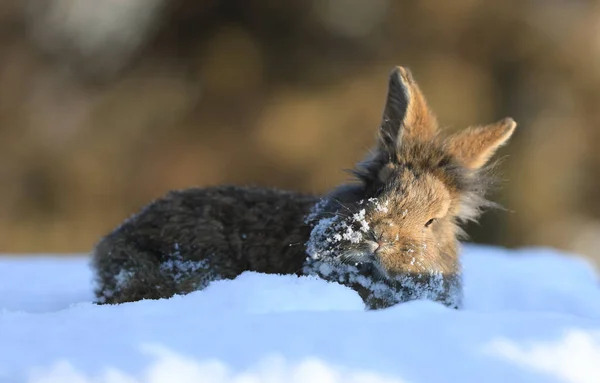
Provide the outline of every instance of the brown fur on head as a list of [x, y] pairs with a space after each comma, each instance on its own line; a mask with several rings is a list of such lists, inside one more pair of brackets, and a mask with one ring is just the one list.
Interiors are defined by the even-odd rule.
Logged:
[[435, 117], [408, 69], [397, 66], [390, 74], [388, 92], [375, 150], [368, 159], [357, 165], [354, 173], [359, 182], [338, 188], [328, 195], [314, 212], [315, 226], [308, 244], [309, 256], [321, 264], [325, 261], [332, 264], [352, 265], [384, 281], [399, 280], [404, 285], [431, 285], [433, 277], [440, 281], [437, 299], [453, 305], [451, 294], [460, 295], [460, 268], [458, 258], [458, 240], [462, 232], [459, 226], [461, 222], [477, 219], [483, 207], [494, 206], [484, 196], [490, 181], [485, 165], [497, 149], [509, 139], [517, 124], [510, 118], [485, 126], [474, 127], [446, 137], [442, 136]]

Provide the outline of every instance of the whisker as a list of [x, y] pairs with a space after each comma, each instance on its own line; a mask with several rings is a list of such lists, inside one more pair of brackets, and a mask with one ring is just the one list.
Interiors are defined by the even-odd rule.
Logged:
[[341, 206], [347, 210], [351, 213], [353, 213], [353, 211], [342, 203], [339, 199], [335, 198], [332, 199], [335, 201]]
[[325, 212], [320, 214], [328, 214], [332, 217], [336, 216], [340, 216], [344, 218], [348, 219], [352, 218], [350, 216], [345, 214], [341, 212]]
[[339, 258], [342, 260], [347, 263], [361, 263], [370, 262], [371, 260], [369, 256], [366, 252], [354, 249], [344, 252]]
[[347, 263], [354, 262], [357, 258], [355, 252], [351, 251], [348, 251], [339, 256], [339, 257], [341, 261]]

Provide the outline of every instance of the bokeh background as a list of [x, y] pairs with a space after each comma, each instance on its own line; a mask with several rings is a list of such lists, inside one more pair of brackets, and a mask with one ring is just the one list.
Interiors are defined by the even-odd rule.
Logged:
[[88, 252], [97, 240], [132, 213], [170, 189], [225, 183], [264, 185], [320, 193], [347, 179], [342, 169], [352, 167], [372, 144], [381, 115], [389, 70], [395, 65], [409, 66], [443, 125], [451, 130], [491, 122], [511, 115], [519, 124], [511, 143], [501, 150], [504, 185], [493, 197], [508, 209], [487, 213], [479, 224], [468, 228], [473, 241], [508, 246], [551, 246], [575, 252], [600, 262], [600, 70], [600, 2], [580, 0], [419, 0], [21, 0], [0, 1], [0, 252]]

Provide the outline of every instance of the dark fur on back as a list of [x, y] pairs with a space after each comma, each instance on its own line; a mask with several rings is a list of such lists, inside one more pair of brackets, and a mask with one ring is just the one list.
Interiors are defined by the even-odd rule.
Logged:
[[159, 299], [204, 288], [209, 282], [219, 279], [230, 279], [247, 270], [269, 273], [298, 274], [306, 257], [304, 243], [312, 229], [302, 221], [307, 212], [319, 198], [291, 192], [251, 187], [221, 186], [210, 188], [195, 188], [172, 192], [150, 204], [100, 241], [95, 250], [93, 264], [99, 284], [96, 293], [100, 303], [118, 303], [143, 299]]
[[234, 278], [246, 271], [283, 274], [314, 275], [349, 286], [359, 293], [368, 308], [375, 309], [414, 299], [432, 299], [451, 307], [461, 307], [462, 287], [458, 240], [463, 233], [459, 225], [464, 221], [477, 219], [483, 208], [496, 205], [484, 198], [492, 179], [485, 165], [498, 147], [505, 143], [517, 126], [510, 118], [487, 126], [470, 128], [446, 137], [439, 132], [436, 120], [408, 69], [398, 67], [390, 74], [388, 92], [376, 148], [354, 169], [355, 181], [338, 187], [322, 198], [293, 192], [262, 188], [223, 186], [174, 191], [153, 202], [102, 239], [94, 249], [93, 262], [97, 283], [96, 295], [99, 303], [119, 303], [144, 299], [157, 299], [204, 289], [211, 281]]

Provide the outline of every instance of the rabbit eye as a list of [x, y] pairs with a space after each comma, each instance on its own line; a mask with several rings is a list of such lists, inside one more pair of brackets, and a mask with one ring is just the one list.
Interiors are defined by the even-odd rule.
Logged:
[[427, 228], [436, 220], [433, 218], [429, 220], [425, 223], [425, 227]]

